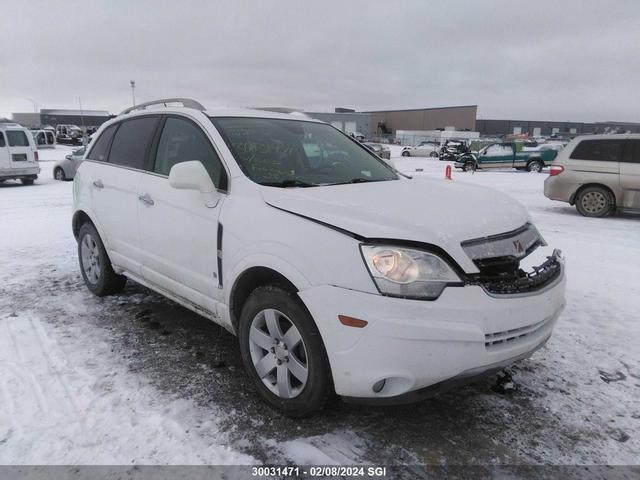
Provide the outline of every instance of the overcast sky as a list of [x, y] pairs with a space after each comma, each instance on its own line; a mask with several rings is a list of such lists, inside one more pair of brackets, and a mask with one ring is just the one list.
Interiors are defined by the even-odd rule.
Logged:
[[360, 110], [477, 104], [480, 118], [596, 121], [611, 120], [640, 122], [640, 1], [436, 1], [235, 1], [63, 1], [47, 2], [0, 0], [0, 117], [37, 108], [77, 108], [79, 96], [85, 109], [104, 109], [116, 113], [131, 104], [130, 79], [135, 80], [137, 102], [163, 97], [189, 96], [209, 106], [286, 106], [312, 111], [332, 111], [336, 105]]

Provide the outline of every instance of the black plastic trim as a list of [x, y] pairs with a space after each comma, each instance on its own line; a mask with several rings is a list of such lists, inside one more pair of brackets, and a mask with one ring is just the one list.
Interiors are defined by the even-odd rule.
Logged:
[[223, 265], [222, 261], [223, 247], [223, 225], [218, 221], [217, 236], [217, 259], [218, 281], [218, 285], [221, 289], [223, 286], [223, 274], [222, 269]]

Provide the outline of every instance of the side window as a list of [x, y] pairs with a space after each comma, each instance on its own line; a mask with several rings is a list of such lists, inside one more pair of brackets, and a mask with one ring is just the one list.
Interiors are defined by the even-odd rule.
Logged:
[[109, 145], [117, 127], [117, 125], [112, 125], [103, 131], [101, 135], [93, 143], [93, 145], [87, 157], [89, 159], [100, 161], [106, 161], [107, 154]]
[[154, 172], [164, 175], [168, 175], [172, 167], [176, 164], [187, 161], [198, 160], [202, 162], [209, 174], [215, 186], [219, 189], [227, 190], [227, 178], [226, 173], [218, 156], [201, 128], [189, 121], [174, 117], [168, 117], [159, 140], [155, 161]]
[[155, 116], [153, 117], [142, 117], [124, 121], [120, 125], [115, 134], [109, 154], [109, 163], [137, 169], [144, 169], [147, 150], [155, 130], [159, 118]]
[[584, 140], [579, 143], [569, 157], [572, 159], [619, 162], [622, 156], [622, 151], [625, 140], [619, 139], [614, 140]]
[[4, 135], [1, 131], [0, 133], [0, 147], [5, 147], [6, 145]]
[[640, 140], [633, 139], [631, 140], [627, 140], [623, 161], [626, 163], [640, 163]]
[[487, 156], [498, 156], [513, 155], [513, 148], [509, 145], [496, 144], [487, 148], [486, 153]]
[[17, 130], [7, 130], [6, 132], [8, 140], [9, 146], [16, 147], [29, 147], [29, 142], [26, 135], [23, 131]]

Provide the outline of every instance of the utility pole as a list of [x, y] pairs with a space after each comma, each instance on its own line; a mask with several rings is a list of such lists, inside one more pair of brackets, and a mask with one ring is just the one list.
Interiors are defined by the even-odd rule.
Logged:
[[130, 84], [132, 92], [132, 106], [135, 106], [135, 80], [130, 80]]

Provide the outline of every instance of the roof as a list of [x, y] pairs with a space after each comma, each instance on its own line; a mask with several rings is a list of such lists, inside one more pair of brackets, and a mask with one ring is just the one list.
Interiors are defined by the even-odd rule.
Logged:
[[419, 111], [434, 110], [456, 109], [465, 108], [477, 108], [477, 105], [462, 105], [458, 106], [432, 107], [419, 108], [403, 109], [394, 109], [376, 110], [372, 110], [361, 112], [364, 113], [378, 113], [401, 112]]
[[[310, 118], [305, 115], [280, 113], [246, 108], [216, 108], [204, 110], [202, 113], [210, 117], [218, 118], [225, 117], [271, 118], [272, 119], [282, 119], [323, 123], [318, 120]], [[183, 113], [195, 111], [201, 111], [196, 109], [188, 108], [177, 106], [169, 106], [165, 107], [157, 107], [140, 110], [136, 110], [116, 117], [116, 119], [121, 119], [127, 117], [147, 114], [160, 113]]]
[[0, 128], [5, 129], [27, 130], [29, 130], [25, 127], [16, 123], [0, 123]]
[[110, 116], [110, 113], [108, 111], [94, 110], [87, 110], [57, 109], [41, 109], [39, 114], [46, 115], [61, 115], [84, 116], [89, 116], [87, 117], [96, 116]]
[[598, 140], [609, 139], [640, 139], [640, 133], [633, 133], [629, 134], [602, 134], [582, 135], [576, 136], [575, 139], [584, 140], [591, 140], [600, 139]]

